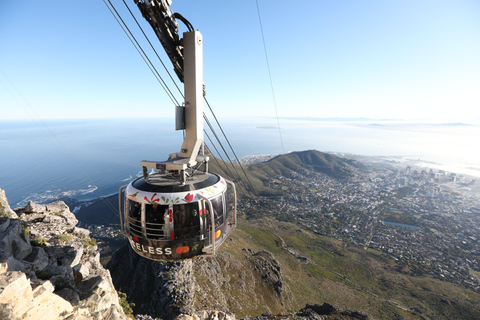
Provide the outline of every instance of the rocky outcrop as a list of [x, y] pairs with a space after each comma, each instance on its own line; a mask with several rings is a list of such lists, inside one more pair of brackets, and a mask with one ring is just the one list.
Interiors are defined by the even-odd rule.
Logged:
[[282, 268], [279, 262], [277, 261], [272, 253], [264, 250], [254, 254], [251, 250], [247, 250], [250, 254], [250, 260], [252, 261], [255, 271], [257, 271], [266, 284], [272, 287], [276, 293], [282, 304], [290, 305], [292, 301], [291, 300], [291, 296], [290, 289], [285, 284], [283, 278], [282, 272]]
[[189, 314], [194, 312], [193, 305], [193, 301], [196, 285], [193, 278], [192, 265], [192, 260], [180, 262], [165, 263], [148, 260], [139, 256], [128, 246], [124, 246], [115, 253], [106, 267], [112, 272], [115, 286], [118, 290], [127, 294], [128, 300], [134, 304], [134, 313], [148, 314], [155, 318], [172, 319], [181, 314]]
[[197, 311], [199, 312], [195, 312], [190, 315], [184, 314], [178, 316], [173, 320], [235, 320], [235, 315], [219, 311]]
[[0, 188], [0, 203], [5, 213], [0, 219], [0, 319], [63, 319], [67, 320], [82, 319], [126, 319], [108, 271], [100, 263], [96, 243], [89, 236], [88, 230], [76, 227], [78, 221], [63, 202], [56, 202], [45, 205], [39, 205], [31, 202], [24, 208], [12, 213], [3, 192]]
[[11, 209], [8, 203], [5, 192], [4, 190], [0, 189], [0, 217], [4, 217], [17, 218], [17, 216], [15, 212]]
[[307, 304], [304, 308], [297, 312], [296, 316], [304, 319], [313, 320], [328, 320], [332, 319], [345, 320], [375, 320], [371, 315], [355, 310], [347, 310], [343, 311], [336, 305], [325, 302], [321, 305], [316, 304], [312, 305]]
[[222, 250], [218, 251], [216, 257], [200, 257], [180, 262], [157, 262], [142, 258], [138, 255], [127, 245], [116, 252], [106, 267], [111, 271], [115, 286], [118, 290], [126, 293], [129, 301], [135, 304], [134, 313], [147, 314], [155, 318], [172, 319], [182, 314], [194, 317], [198, 310], [215, 310], [229, 316], [234, 312], [245, 313], [260, 306], [270, 312], [285, 312], [293, 307], [293, 298], [289, 288], [283, 278], [281, 266], [272, 253], [266, 251], [254, 252], [248, 249], [242, 250], [238, 248], [238, 255], [234, 256]]

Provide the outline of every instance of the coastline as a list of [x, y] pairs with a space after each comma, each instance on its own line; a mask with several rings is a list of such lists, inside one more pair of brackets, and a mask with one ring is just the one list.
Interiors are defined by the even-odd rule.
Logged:
[[92, 225], [100, 225], [109, 226], [120, 225], [119, 215], [118, 210], [118, 194], [115, 194], [103, 197], [91, 200], [84, 203], [80, 202], [78, 204], [78, 210], [74, 213], [77, 218], [83, 226]]

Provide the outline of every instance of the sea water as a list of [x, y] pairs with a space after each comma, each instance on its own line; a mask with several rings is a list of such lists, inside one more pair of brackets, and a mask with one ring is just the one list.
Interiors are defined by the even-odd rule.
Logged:
[[[24, 206], [29, 200], [39, 203], [45, 203], [61, 198], [69, 197], [82, 202], [117, 193], [120, 187], [141, 174], [140, 160], [165, 161], [169, 154], [179, 151], [183, 139], [182, 132], [174, 130], [174, 120], [169, 118], [149, 118], [143, 119], [59, 120], [18, 120], [0, 121], [0, 188], [4, 189], [12, 207]], [[394, 121], [303, 119], [244, 118], [244, 119], [223, 119], [221, 125], [238, 158], [250, 155], [275, 154], [312, 149], [326, 152], [347, 153], [371, 156], [393, 156], [398, 160], [409, 159], [424, 161], [425, 166], [480, 177], [480, 149], [477, 144], [480, 137], [480, 126], [457, 124], [431, 124]], [[231, 159], [235, 159], [218, 126], [214, 127]], [[214, 140], [214, 135], [207, 129], [210, 138]], [[209, 139], [205, 138], [207, 145], [211, 145]], [[222, 151], [215, 139], [218, 150]]]

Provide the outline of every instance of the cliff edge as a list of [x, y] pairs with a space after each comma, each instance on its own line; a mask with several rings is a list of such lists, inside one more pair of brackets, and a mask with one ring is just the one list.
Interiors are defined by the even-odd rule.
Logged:
[[65, 203], [60, 201], [41, 206], [30, 201], [26, 207], [14, 211], [10, 208], [4, 191], [0, 189], [0, 319], [62, 319], [66, 320], [85, 319], [127, 319], [119, 302], [118, 295], [112, 283], [110, 272], [101, 266], [95, 240], [90, 238], [88, 230], [76, 227], [78, 221]]

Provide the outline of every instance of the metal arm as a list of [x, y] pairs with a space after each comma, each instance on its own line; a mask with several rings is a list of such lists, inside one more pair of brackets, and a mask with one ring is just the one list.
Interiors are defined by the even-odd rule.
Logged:
[[[184, 112], [178, 112], [176, 122], [185, 125], [176, 129], [185, 129], [185, 137], [180, 152], [165, 162], [160, 163], [147, 161], [142, 161], [142, 166], [168, 170], [168, 167], [182, 172], [181, 182], [185, 182], [185, 169], [196, 165], [198, 161], [197, 156], [204, 141], [203, 134], [203, 95], [204, 91], [203, 74], [203, 39], [200, 31], [194, 31], [192, 26], [184, 17], [177, 13], [173, 14], [169, 7], [171, 0], [134, 0], [143, 16], [151, 25], [173, 64], [175, 71], [180, 79], [184, 84], [184, 91], [185, 101]], [[181, 40], [178, 34], [178, 25], [176, 18], [185, 23], [190, 31], [184, 33]], [[202, 162], [209, 161], [205, 157]]]
[[170, 10], [171, 0], [135, 0], [135, 1], [143, 16], [149, 23], [155, 32], [172, 63], [175, 71], [181, 82], [184, 82], [184, 75], [183, 64], [184, 60], [183, 53], [183, 49], [178, 32], [178, 24], [175, 18], [175, 14]]

